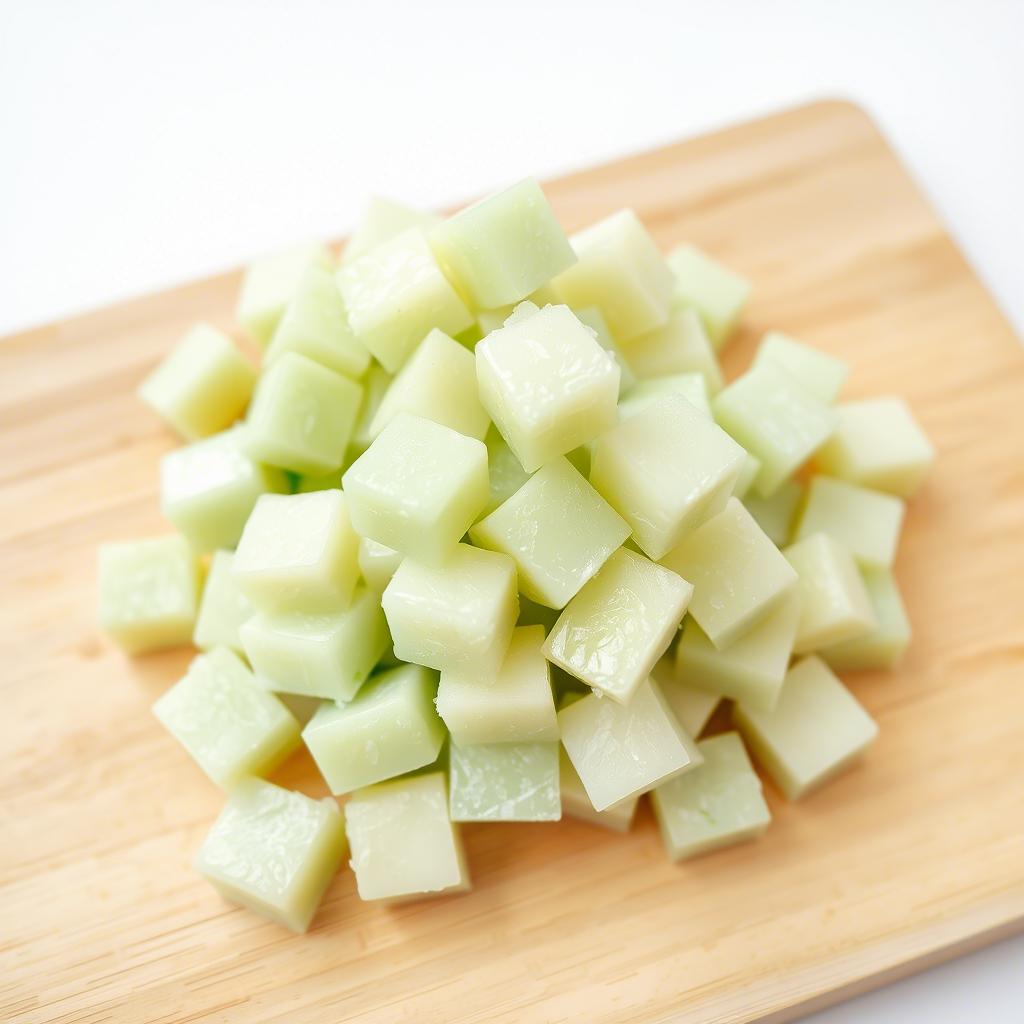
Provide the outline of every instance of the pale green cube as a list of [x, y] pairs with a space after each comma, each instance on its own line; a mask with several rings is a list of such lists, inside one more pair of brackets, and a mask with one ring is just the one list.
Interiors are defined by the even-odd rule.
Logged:
[[365, 537], [359, 538], [358, 561], [362, 578], [369, 588], [382, 595], [404, 557], [402, 553]]
[[836, 428], [834, 410], [783, 370], [769, 361], [750, 369], [713, 399], [712, 409], [715, 419], [734, 439], [761, 460], [762, 465], [754, 484], [755, 491], [762, 496], [770, 496], [826, 442]]
[[619, 403], [619, 420], [624, 421], [668, 394], [680, 394], [711, 421], [712, 417], [709, 398], [704, 376], [698, 373], [685, 373], [670, 376], [647, 378], [637, 384]]
[[438, 755], [445, 736], [444, 727], [433, 705], [438, 680], [435, 674], [418, 665], [407, 665], [373, 677], [347, 705], [325, 703], [301, 732], [303, 739], [333, 794], [342, 794], [392, 778], [431, 763]]
[[648, 678], [636, 691], [629, 705], [625, 706], [594, 693], [564, 707], [558, 714], [561, 738], [569, 759], [579, 776], [595, 810], [604, 811], [622, 801], [634, 798], [699, 765], [703, 759], [696, 745], [684, 731], [656, 684]]
[[785, 547], [792, 540], [798, 516], [806, 494], [805, 486], [794, 480], [787, 480], [769, 497], [762, 497], [754, 493], [748, 493], [743, 498], [743, 504], [767, 536], [779, 547]]
[[160, 461], [160, 510], [188, 539], [197, 551], [203, 552], [221, 548], [235, 548], [258, 498], [267, 493], [285, 492], [291, 487], [283, 471], [256, 462], [244, 449], [245, 427], [240, 425], [224, 432], [167, 453]]
[[669, 859], [677, 862], [758, 837], [770, 823], [771, 815], [763, 796], [761, 781], [753, 769], [740, 736], [733, 731], [709, 738], [696, 744], [704, 759], [700, 766], [656, 788], [651, 795], [652, 806]]
[[306, 931], [328, 886], [345, 855], [347, 847], [342, 816], [334, 799], [314, 800], [255, 778], [244, 779], [232, 792], [193, 862], [193, 868], [210, 882], [223, 897], [298, 932]]
[[745, 499], [761, 468], [761, 461], [755, 456], [747, 453], [743, 467], [734, 485], [733, 495], [741, 500]]
[[221, 549], [214, 552], [203, 589], [193, 634], [193, 642], [200, 650], [208, 650], [220, 646], [227, 647], [237, 652], [243, 651], [238, 629], [256, 612], [253, 606], [236, 585], [232, 572], [234, 555], [231, 551]]
[[488, 451], [488, 467], [490, 498], [480, 518], [490, 514], [515, 493], [530, 477], [508, 444], [492, 424], [486, 436], [486, 443]]
[[264, 495], [258, 500], [246, 525], [234, 557], [233, 574], [237, 586], [256, 608], [264, 611], [314, 612], [342, 610], [348, 606], [359, 575], [358, 554], [359, 538], [353, 528], [345, 495], [339, 489], [289, 495]]
[[544, 743], [498, 743], [461, 747], [454, 743], [450, 747], [449, 787], [449, 808], [451, 821], [559, 821], [562, 814], [559, 780], [559, 746], [557, 740]]
[[480, 402], [477, 385], [475, 361], [471, 352], [440, 330], [435, 329], [426, 336], [391, 382], [381, 401], [370, 427], [371, 439], [376, 438], [399, 412], [405, 412], [445, 425], [466, 436], [483, 440], [491, 421]]
[[318, 265], [307, 269], [275, 330], [265, 354], [265, 361], [268, 365], [287, 352], [292, 352], [305, 356], [335, 372], [357, 379], [365, 373], [370, 363], [370, 353], [352, 332], [334, 273]]
[[196, 618], [200, 584], [199, 567], [193, 550], [183, 536], [173, 535], [157, 538], [101, 545], [98, 554], [97, 616], [100, 628], [130, 655], [190, 644]]
[[251, 397], [256, 380], [256, 370], [242, 354], [229, 336], [205, 323], [194, 326], [139, 387], [139, 397], [184, 439], [197, 440], [227, 428], [243, 415]]
[[815, 455], [815, 464], [823, 472], [861, 485], [907, 498], [916, 492], [935, 458], [935, 450], [904, 400], [896, 397], [884, 397], [862, 401], [844, 403], [836, 407], [836, 429], [834, 435]]
[[789, 337], [779, 332], [773, 331], [765, 334], [751, 364], [756, 366], [766, 362], [772, 362], [787, 372], [822, 401], [830, 404], [835, 402], [849, 373], [849, 366], [844, 361]]
[[667, 261], [675, 278], [674, 298], [678, 304], [695, 308], [699, 314], [716, 350], [721, 348], [734, 332], [742, 316], [752, 290], [750, 282], [693, 246], [684, 244], [676, 247], [668, 253]]
[[478, 308], [490, 309], [521, 300], [575, 262], [575, 256], [540, 186], [534, 178], [528, 178], [466, 208], [432, 229], [429, 234], [430, 245], [452, 279]]
[[620, 397], [637, 384], [638, 379], [625, 356], [621, 347], [613, 337], [601, 311], [597, 306], [590, 306], [573, 310], [575, 316], [594, 333], [595, 339], [604, 350], [613, 356], [620, 369]]
[[571, 236], [570, 242], [579, 260], [556, 277], [552, 283], [562, 300], [574, 308], [598, 307], [617, 342], [623, 344], [665, 323], [668, 317], [674, 286], [673, 275], [655, 242], [632, 209], [624, 209]]
[[725, 509], [691, 533], [663, 561], [664, 565], [692, 582], [694, 590], [688, 611], [717, 649], [724, 649], [780, 606], [796, 587], [797, 573], [737, 499], [731, 497]]
[[410, 228], [418, 228], [425, 231], [441, 223], [443, 218], [436, 214], [420, 211], [383, 198], [373, 197], [368, 201], [361, 220], [342, 249], [341, 264], [349, 263]]
[[676, 652], [675, 668], [678, 678], [691, 685], [709, 690], [723, 697], [742, 701], [770, 711], [777, 702], [790, 661], [801, 616], [801, 596], [794, 592], [776, 609], [723, 650], [718, 650], [692, 617], [687, 617]]
[[669, 650], [656, 664], [650, 676], [657, 683], [666, 701], [672, 709], [687, 735], [693, 738], [699, 737], [711, 718], [721, 701], [720, 695], [702, 687], [695, 686], [683, 681], [676, 669], [676, 650]]
[[258, 613], [240, 627], [240, 639], [247, 657], [261, 684], [272, 690], [339, 701], [351, 700], [389, 646], [389, 635], [378, 595], [364, 587], [358, 587], [348, 609], [332, 613], [282, 612], [278, 614]]
[[905, 501], [894, 496], [824, 476], [814, 476], [809, 483], [806, 501], [796, 527], [794, 540], [799, 541], [820, 532], [826, 533], [847, 548], [862, 567], [888, 569], [894, 562], [905, 512]]
[[348, 461], [352, 461], [367, 449], [376, 436], [371, 434], [371, 429], [374, 419], [393, 378], [380, 364], [374, 360], [362, 380], [363, 397], [349, 444]]
[[327, 490], [340, 490], [343, 473], [343, 469], [338, 469], [326, 474], [313, 474], [302, 475], [297, 478], [294, 489], [295, 494], [304, 494]]
[[622, 350], [638, 378], [667, 376], [683, 373], [700, 373], [704, 378], [709, 394], [715, 395], [722, 389], [724, 381], [715, 353], [699, 315], [695, 309], [688, 307], [678, 307], [671, 310], [666, 323], [631, 340]]
[[256, 260], [246, 270], [240, 290], [236, 312], [237, 319], [252, 339], [262, 346], [266, 346], [308, 267], [317, 266], [329, 271], [334, 265], [334, 256], [323, 243], [313, 242], [289, 247]]
[[562, 608], [600, 568], [612, 553], [630, 534], [629, 526], [571, 465], [565, 458], [559, 457], [542, 467], [500, 507], [470, 529], [470, 537], [475, 545], [506, 553], [516, 562], [520, 592], [533, 601], [555, 608]]
[[345, 806], [345, 823], [351, 850], [351, 862], [361, 899], [394, 901], [423, 898], [467, 891], [471, 885], [458, 826], [450, 821], [445, 773], [435, 772], [380, 784], [354, 793]]
[[475, 348], [480, 400], [525, 470], [531, 473], [550, 460], [564, 454], [599, 435], [617, 422], [617, 405], [620, 371], [615, 361], [597, 342], [589, 330], [563, 304], [538, 310], [531, 304], [522, 304], [502, 329], [490, 333]]
[[347, 470], [342, 478], [356, 532], [430, 565], [443, 565], [486, 504], [490, 495], [486, 447], [482, 442], [433, 421], [403, 412], [397, 414], [368, 448]]
[[846, 548], [826, 534], [818, 533], [786, 548], [782, 553], [798, 573], [797, 591], [800, 595], [801, 613], [793, 648], [795, 654], [803, 654], [867, 634], [877, 626], [871, 603], [854, 560]]
[[363, 397], [362, 385], [295, 352], [286, 352], [275, 360], [261, 375], [247, 418], [246, 449], [253, 459], [300, 474], [324, 474], [342, 467]]
[[436, 707], [455, 743], [466, 747], [477, 744], [558, 742], [558, 730], [549, 666], [541, 650], [546, 632], [541, 624], [514, 628], [508, 649], [496, 679], [480, 678], [470, 673], [442, 672], [436, 700]]
[[630, 704], [673, 639], [694, 589], [685, 579], [628, 549], [619, 548], [568, 604], [544, 642], [543, 650], [547, 659], [621, 705]]
[[413, 227], [382, 243], [353, 261], [345, 264], [338, 272], [339, 286], [352, 328], [356, 335], [388, 372], [395, 373], [432, 328], [438, 328], [450, 335], [455, 335], [474, 324], [473, 316], [444, 275], [421, 230]]
[[724, 431], [679, 394], [669, 394], [598, 438], [595, 446], [590, 475], [590, 483], [628, 523], [640, 548], [654, 560], [662, 559], [691, 532], [724, 509], [747, 455]]
[[734, 721], [755, 756], [788, 800], [797, 801], [854, 763], [878, 735], [878, 726], [819, 657], [810, 656], [795, 664], [788, 674], [778, 703], [772, 711], [762, 711], [741, 703], [734, 706]]
[[206, 775], [219, 787], [229, 791], [243, 776], [268, 774], [301, 746], [298, 722], [275, 696], [257, 685], [253, 674], [237, 654], [225, 647], [217, 647], [193, 660], [184, 676], [153, 705], [153, 714], [197, 763]]
[[509, 647], [518, 612], [515, 564], [508, 555], [459, 544], [441, 568], [431, 567], [408, 556], [403, 560], [381, 598], [393, 640], [395, 655], [402, 660], [457, 674], [473, 674], [482, 679], [496, 679]]
[[860, 568], [861, 576], [875, 615], [877, 625], [873, 630], [853, 639], [822, 649], [820, 655], [834, 671], [862, 671], [894, 668], [903, 657], [911, 638], [911, 628], [899, 590], [892, 573], [887, 570]]
[[[559, 745], [559, 783], [562, 815], [576, 818], [607, 829], [622, 833], [628, 832], [632, 825], [640, 797], [634, 797], [620, 802], [602, 811], [595, 809], [579, 776], [572, 764], [564, 747]], [[578, 699], [582, 699], [582, 695], [572, 694]]]

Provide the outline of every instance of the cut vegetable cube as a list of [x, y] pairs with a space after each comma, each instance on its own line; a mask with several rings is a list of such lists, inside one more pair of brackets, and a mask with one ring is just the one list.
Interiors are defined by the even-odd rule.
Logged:
[[445, 277], [421, 230], [414, 228], [405, 231], [343, 266], [338, 272], [338, 283], [353, 332], [390, 374], [396, 372], [433, 327], [453, 336], [474, 324], [474, 318]]
[[674, 299], [681, 305], [694, 307], [699, 314], [715, 349], [720, 349], [733, 333], [741, 318], [752, 289], [748, 281], [691, 245], [680, 245], [669, 252], [667, 261], [675, 277]]
[[234, 582], [232, 571], [234, 554], [226, 550], [216, 550], [213, 555], [203, 590], [193, 635], [193, 644], [202, 650], [223, 646], [238, 652], [242, 651], [239, 630], [240, 626], [254, 614], [255, 609]]
[[877, 624], [873, 630], [853, 639], [822, 649], [820, 655], [834, 671], [890, 669], [898, 664], [910, 643], [911, 627], [895, 579], [888, 570], [861, 568], [861, 576], [873, 610]]
[[492, 424], [486, 437], [486, 443], [488, 451], [488, 468], [490, 491], [490, 498], [480, 518], [490, 514], [516, 492], [530, 478], [530, 474], [526, 472], [508, 444]]
[[426, 336], [391, 382], [381, 401], [370, 427], [371, 439], [376, 437], [399, 412], [406, 412], [445, 425], [466, 436], [484, 440], [490, 420], [479, 399], [474, 355], [443, 332], [435, 329]]
[[558, 742], [558, 729], [549, 667], [541, 649], [546, 634], [542, 624], [515, 628], [508, 650], [496, 679], [478, 678], [474, 674], [442, 673], [435, 704], [455, 743], [466, 747], [477, 744]]
[[429, 236], [431, 247], [450, 276], [478, 308], [490, 309], [521, 300], [575, 262], [575, 255], [537, 181], [529, 178], [464, 209], [431, 230]]
[[[599, 308], [595, 306], [590, 306], [573, 310], [575, 316], [594, 333], [595, 339], [602, 348], [614, 358], [620, 369], [620, 396], [636, 385], [637, 379], [621, 348], [613, 337]], [[557, 297], [553, 302], [558, 303]]]
[[589, 441], [617, 422], [616, 402], [618, 397], [620, 372], [617, 364], [566, 306], [548, 306], [539, 311], [531, 304], [522, 304], [502, 329], [491, 333], [475, 347], [480, 400], [526, 471], [533, 472], [545, 463]]
[[257, 686], [253, 674], [235, 653], [225, 647], [219, 647], [192, 660], [186, 674], [153, 705], [153, 714], [185, 749], [209, 778], [222, 789], [229, 790], [244, 776], [268, 774], [300, 746], [299, 723], [274, 695]]
[[227, 900], [253, 910], [297, 932], [306, 931], [327, 888], [347, 850], [343, 819], [334, 799], [314, 800], [255, 778], [243, 779], [230, 795], [192, 865]]
[[680, 395], [672, 394], [660, 399], [600, 437], [595, 446], [590, 477], [592, 485], [628, 523], [638, 546], [654, 560], [661, 559], [692, 531], [724, 508], [747, 455], [725, 432]]
[[754, 771], [740, 736], [735, 731], [712, 737], [697, 744], [704, 760], [700, 766], [656, 788], [651, 795], [652, 805], [669, 859], [677, 862], [760, 836], [768, 826], [772, 817], [763, 797], [761, 781]]
[[755, 707], [770, 711], [777, 702], [789, 664], [801, 616], [801, 597], [793, 592], [781, 605], [724, 650], [717, 650], [692, 617], [687, 617], [676, 652], [676, 672], [678, 678], [691, 685], [704, 688], [724, 697], [743, 701]]
[[793, 648], [795, 653], [806, 653], [866, 634], [877, 626], [871, 604], [853, 558], [842, 545], [826, 534], [818, 533], [786, 548], [782, 553], [798, 573], [797, 589], [801, 603], [801, 613]]
[[663, 564], [693, 583], [694, 590], [688, 611], [718, 650], [726, 648], [776, 609], [794, 591], [798, 575], [737, 499], [730, 498], [725, 510], [699, 527], [663, 560]]
[[815, 464], [823, 472], [861, 485], [908, 498], [916, 491], [935, 458], [935, 451], [904, 400], [892, 397], [845, 403], [836, 407], [836, 428], [834, 436], [815, 456]]
[[670, 650], [656, 663], [651, 675], [688, 736], [698, 738], [721, 701], [720, 695], [710, 690], [683, 682], [676, 669], [676, 651]]
[[341, 264], [349, 263], [410, 228], [417, 228], [426, 231], [441, 223], [443, 218], [437, 214], [422, 212], [383, 198], [375, 197], [369, 200], [359, 223], [342, 249]]
[[371, 435], [371, 428], [373, 421], [393, 378], [378, 362], [372, 362], [362, 381], [364, 392], [362, 401], [349, 444], [348, 459], [352, 461], [366, 450], [376, 435]]
[[140, 654], [165, 648], [186, 645], [190, 642], [196, 618], [199, 587], [199, 570], [195, 554], [184, 537], [173, 535], [150, 539], [101, 545], [98, 554], [98, 621], [101, 629], [129, 654]]
[[348, 606], [359, 575], [358, 556], [359, 538], [352, 527], [345, 495], [339, 489], [292, 495], [264, 495], [258, 500], [246, 525], [234, 558], [233, 572], [236, 585], [256, 608], [265, 611], [314, 612], [343, 610]]
[[399, 552], [366, 537], [361, 537], [359, 541], [358, 562], [363, 579], [370, 589], [382, 594], [396, 571], [404, 556]]
[[256, 381], [256, 370], [241, 353], [229, 336], [205, 323], [194, 326], [139, 387], [139, 397], [184, 439], [197, 440], [227, 428], [245, 412]]
[[839, 542], [852, 554], [859, 564], [867, 568], [890, 568], [894, 561], [905, 511], [905, 503], [897, 497], [824, 476], [816, 476], [811, 479], [807, 493], [807, 500], [797, 524], [794, 539], [799, 541], [821, 531]]
[[833, 403], [841, 390], [849, 371], [848, 365], [839, 359], [773, 330], [765, 335], [751, 363], [755, 367], [765, 362], [771, 362], [781, 368], [822, 401], [829, 404]]
[[745, 461], [733, 489], [733, 496], [743, 500], [749, 491], [760, 470], [761, 460], [747, 452]]
[[612, 553], [630, 534], [630, 528], [611, 507], [564, 458], [559, 457], [541, 468], [499, 508], [470, 529], [470, 537], [477, 546], [504, 552], [513, 558], [517, 568], [520, 591], [531, 600], [555, 608], [562, 608], [600, 568]]
[[450, 821], [445, 776], [442, 771], [384, 783], [354, 793], [345, 806], [345, 820], [359, 896], [364, 900], [394, 900], [435, 896], [468, 890], [471, 886], [458, 827]]
[[761, 460], [762, 465], [753, 488], [762, 496], [770, 496], [830, 437], [835, 427], [835, 415], [832, 409], [782, 369], [770, 362], [765, 362], [749, 370], [713, 399], [712, 408], [715, 419], [733, 438]]
[[767, 712], [741, 704], [734, 705], [734, 721], [756, 757], [788, 800], [797, 801], [846, 768], [861, 756], [877, 735], [877, 725], [840, 681], [818, 657], [811, 656], [795, 664], [788, 674], [778, 703], [773, 711]]
[[280, 470], [259, 464], [244, 451], [245, 427], [240, 425], [229, 430], [165, 454], [160, 461], [160, 495], [161, 511], [188, 539], [196, 551], [203, 552], [219, 548], [233, 549], [240, 539], [246, 522], [260, 496], [272, 492], [283, 492], [290, 489], [288, 479]]
[[258, 613], [240, 627], [240, 638], [247, 657], [262, 685], [272, 690], [340, 701], [351, 700], [388, 647], [389, 639], [386, 622], [377, 595], [366, 588], [358, 587], [348, 609], [339, 612], [315, 614], [288, 612], [272, 615]]
[[703, 375], [695, 372], [664, 377], [647, 378], [636, 385], [619, 403], [619, 421], [624, 421], [668, 394], [680, 394], [711, 421], [712, 418], [708, 393]]
[[304, 728], [302, 737], [333, 794], [341, 794], [386, 780], [431, 763], [438, 755], [445, 736], [444, 726], [436, 713], [433, 702], [437, 687], [437, 675], [418, 665], [406, 665], [374, 677], [347, 705], [325, 703]]
[[356, 532], [431, 565], [443, 564], [487, 503], [490, 494], [486, 447], [481, 441], [467, 437], [439, 423], [402, 412], [397, 414], [369, 447], [344, 474], [343, 483]]
[[476, 675], [480, 679], [495, 679], [505, 658], [518, 614], [515, 564], [508, 555], [459, 544], [441, 569], [430, 567], [410, 557], [403, 560], [381, 598], [394, 643], [395, 655], [402, 660], [448, 672]]
[[607, 560], [599, 572], [571, 600], [546, 639], [543, 648], [546, 658], [620, 704], [629, 704], [673, 639], [694, 589], [684, 578], [622, 547]]
[[236, 313], [237, 319], [252, 339], [263, 347], [269, 341], [288, 303], [294, 295], [307, 268], [314, 265], [330, 271], [334, 264], [334, 257], [325, 245], [313, 242], [287, 248], [254, 261], [246, 270], [241, 286]]
[[787, 480], [767, 499], [756, 494], [747, 494], [743, 499], [743, 504], [767, 536], [780, 548], [788, 545], [793, 537], [798, 514], [802, 506], [807, 489], [795, 480]]
[[558, 718], [562, 741], [569, 758], [583, 784], [595, 810], [603, 811], [622, 801], [636, 797], [701, 763], [702, 757], [693, 741], [687, 736], [655, 683], [648, 678], [636, 691], [628, 707], [592, 694], [570, 704], [559, 711]]
[[622, 350], [638, 378], [667, 376], [693, 372], [703, 374], [709, 395], [715, 395], [722, 389], [724, 381], [715, 353], [701, 320], [696, 310], [687, 306], [671, 309], [666, 323], [631, 340]]
[[559, 821], [562, 813], [559, 783], [558, 740], [545, 743], [499, 743], [460, 747], [453, 743], [450, 749], [449, 809], [452, 821]]
[[319, 266], [313, 266], [306, 270], [284, 312], [266, 350], [265, 361], [268, 365], [288, 351], [300, 354], [335, 372], [357, 379], [365, 373], [370, 363], [370, 353], [352, 332], [334, 273]]

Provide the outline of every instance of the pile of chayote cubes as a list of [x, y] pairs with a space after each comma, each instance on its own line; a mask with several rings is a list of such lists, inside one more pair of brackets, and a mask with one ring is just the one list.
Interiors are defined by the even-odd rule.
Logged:
[[[471, 883], [458, 823], [484, 821], [552, 822], [566, 814], [626, 832], [642, 795], [649, 792], [669, 856], [676, 861], [758, 835], [771, 819], [747, 749], [788, 799], [799, 799], [859, 757], [877, 728], [833, 671], [890, 668], [902, 655], [911, 633], [892, 571], [905, 506], [934, 457], [930, 444], [900, 398], [836, 402], [848, 369], [837, 359], [777, 332], [766, 335], [748, 372], [726, 385], [715, 355], [733, 334], [749, 293], [747, 282], [689, 245], [663, 256], [633, 211], [621, 210], [567, 239], [537, 183], [530, 178], [445, 220], [376, 200], [336, 266], [331, 250], [314, 244], [264, 258], [246, 272], [237, 319], [263, 355], [259, 373], [226, 333], [197, 325], [143, 383], [139, 394], [187, 443], [161, 459], [160, 506], [177, 533], [102, 547], [99, 558], [99, 619], [106, 632], [132, 655], [191, 642], [203, 652], [153, 707], [160, 722], [228, 798], [194, 865], [225, 896], [300, 931], [307, 927], [329, 881], [347, 854], [362, 899], [397, 900], [465, 890]], [[263, 781], [303, 743], [343, 808]], [[731, 701], [734, 729], [699, 739], [720, 701]]]

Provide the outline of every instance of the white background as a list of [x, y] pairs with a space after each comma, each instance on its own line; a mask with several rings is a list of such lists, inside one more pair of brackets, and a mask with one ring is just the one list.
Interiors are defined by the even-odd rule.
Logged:
[[[1024, 334], [1024, 0], [657, 2], [460, 2], [289, 2], [0, 0], [0, 334], [238, 265], [255, 253], [298, 239], [339, 236], [353, 224], [367, 195], [380, 194], [428, 207], [454, 202], [534, 172], [544, 178], [814, 99], [839, 96], [860, 103], [874, 116], [933, 202], [1000, 305]], [[818, 1015], [815, 1022], [1020, 1024], [1024, 1019], [1024, 939], [1017, 939]]]

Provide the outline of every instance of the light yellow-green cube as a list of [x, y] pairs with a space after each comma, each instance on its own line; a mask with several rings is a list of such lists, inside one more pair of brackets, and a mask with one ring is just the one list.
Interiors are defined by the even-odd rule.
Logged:
[[638, 378], [657, 377], [696, 372], [703, 375], [709, 394], [715, 395], [722, 389], [724, 381], [714, 350], [698, 313], [692, 307], [678, 307], [671, 310], [666, 323], [631, 340], [623, 349], [624, 355]]
[[178, 535], [100, 545], [98, 556], [97, 612], [99, 627], [130, 655], [190, 644], [196, 618], [200, 581], [199, 569], [195, 554], [187, 541]]
[[221, 645], [240, 653], [242, 649], [239, 633], [240, 626], [254, 615], [255, 609], [237, 586], [233, 578], [233, 552], [221, 549], [214, 552], [203, 589], [193, 634], [193, 643], [201, 650], [210, 650]]
[[544, 642], [543, 650], [547, 659], [621, 705], [629, 704], [673, 639], [694, 589], [684, 578], [625, 548], [619, 548], [568, 604]]
[[359, 541], [358, 562], [363, 580], [370, 589], [382, 594], [404, 557], [402, 553], [362, 536]]
[[488, 451], [488, 468], [490, 492], [490, 498], [480, 518], [490, 514], [522, 487], [530, 477], [508, 444], [492, 424], [486, 436], [486, 443]]
[[414, 558], [435, 566], [443, 564], [488, 502], [490, 493], [486, 448], [482, 441], [465, 436], [445, 425], [403, 412], [397, 414], [368, 448], [343, 475], [343, 483], [356, 532]]
[[246, 778], [232, 792], [193, 863], [193, 868], [210, 882], [224, 899], [252, 910], [297, 932], [306, 932], [327, 887], [348, 850], [342, 816], [334, 799], [315, 800], [256, 778]]
[[624, 421], [668, 394], [680, 394], [710, 420], [712, 419], [709, 398], [705, 381], [703, 375], [698, 373], [687, 373], [669, 376], [643, 379], [619, 401], [619, 421]]
[[480, 402], [477, 385], [475, 361], [471, 352], [440, 330], [435, 329], [429, 333], [394, 377], [382, 399], [370, 427], [371, 439], [376, 438], [399, 412], [406, 412], [445, 425], [466, 436], [483, 440], [491, 421]]
[[472, 673], [481, 679], [496, 679], [508, 650], [518, 613], [515, 564], [508, 555], [459, 544], [441, 568], [431, 567], [409, 556], [403, 560], [384, 592], [382, 602], [394, 644], [395, 656], [404, 661], [463, 675]]
[[533, 472], [545, 463], [593, 439], [616, 423], [620, 372], [616, 361], [598, 344], [589, 330], [563, 304], [539, 310], [531, 304], [522, 304], [501, 329], [493, 332], [477, 344], [475, 351], [480, 400], [526, 471]]
[[411, 228], [419, 228], [425, 231], [441, 223], [443, 218], [436, 214], [420, 211], [381, 197], [373, 197], [368, 201], [361, 220], [343, 247], [341, 258], [341, 264], [349, 263], [399, 234]]
[[671, 394], [656, 401], [596, 440], [590, 475], [590, 482], [630, 526], [637, 545], [652, 558], [661, 559], [702, 523], [719, 513], [726, 505], [747, 453], [722, 430], [679, 394]]
[[611, 354], [620, 368], [620, 397], [636, 385], [638, 379], [625, 356], [621, 347], [613, 337], [601, 312], [596, 305], [573, 310], [575, 316], [594, 333], [595, 339], [604, 350]]
[[656, 664], [650, 676], [657, 683], [666, 701], [672, 709], [687, 735], [693, 738], [698, 738], [721, 701], [720, 695], [710, 690], [683, 682], [676, 670], [676, 651], [671, 648]]
[[855, 762], [878, 735], [878, 726], [819, 657], [811, 656], [795, 664], [788, 674], [778, 703], [772, 711], [762, 711], [743, 704], [734, 705], [734, 721], [755, 756], [787, 798], [793, 802], [801, 799]]
[[356, 335], [388, 372], [395, 373], [432, 328], [438, 328], [450, 335], [455, 335], [474, 324], [473, 316], [444, 275], [421, 230], [412, 227], [341, 267], [338, 273], [339, 286], [352, 328]]
[[[622, 801], [602, 811], [595, 809], [579, 776], [572, 764], [564, 747], [559, 747], [559, 783], [561, 808], [563, 816], [569, 816], [616, 832], [625, 833], [630, 830], [640, 798], [636, 797]], [[573, 695], [581, 699], [583, 695]]]
[[872, 606], [854, 560], [846, 548], [827, 534], [817, 533], [788, 547], [782, 552], [798, 574], [797, 588], [801, 603], [801, 613], [793, 648], [796, 654], [806, 653], [867, 634], [877, 626]]
[[246, 525], [233, 561], [233, 574], [236, 585], [255, 607], [264, 611], [316, 612], [342, 610], [348, 606], [359, 575], [358, 556], [359, 537], [353, 528], [345, 495], [339, 489], [292, 495], [264, 495], [258, 500]]
[[825, 403], [834, 403], [849, 373], [849, 365], [837, 358], [773, 330], [765, 335], [753, 359], [753, 367], [765, 362], [771, 362], [782, 368]]
[[892, 669], [900, 662], [911, 640], [911, 628], [897, 584], [889, 570], [861, 568], [861, 574], [877, 623], [873, 630], [853, 639], [822, 649], [819, 655], [836, 671], [854, 671]]
[[747, 452], [745, 461], [733, 488], [733, 495], [741, 500], [745, 499], [757, 476], [760, 471], [761, 461], [756, 457]]
[[769, 497], [762, 497], [755, 493], [749, 493], [743, 496], [743, 504], [767, 536], [779, 547], [786, 547], [793, 538], [797, 519], [805, 498], [806, 490], [804, 485], [794, 480], [787, 480]]
[[737, 499], [731, 497], [725, 509], [691, 533], [663, 560], [663, 564], [692, 582], [694, 590], [688, 611], [717, 649], [724, 649], [776, 609], [793, 591], [797, 582], [797, 573]]
[[571, 465], [565, 458], [559, 457], [541, 468], [499, 508], [470, 529], [470, 537], [475, 545], [506, 553], [516, 562], [520, 591], [531, 600], [555, 608], [562, 608], [600, 568], [612, 553], [630, 534], [629, 526]]
[[734, 332], [742, 316], [752, 290], [750, 282], [691, 245], [680, 245], [669, 252], [667, 261], [675, 277], [674, 299], [678, 304], [695, 308], [699, 314], [716, 350], [721, 348]]
[[205, 323], [194, 326], [143, 382], [139, 389], [139, 397], [184, 439], [197, 440], [225, 429], [243, 415], [251, 397], [256, 380], [256, 370], [242, 354], [229, 336]]
[[905, 512], [903, 499], [825, 476], [814, 476], [809, 483], [806, 501], [796, 527], [794, 538], [797, 542], [819, 532], [826, 533], [847, 548], [860, 565], [869, 568], [892, 568]]
[[257, 686], [253, 674], [236, 653], [225, 647], [217, 647], [193, 660], [184, 676], [153, 705], [154, 715], [196, 762], [206, 775], [222, 789], [229, 790], [243, 777], [251, 775], [261, 776], [271, 772], [300, 746], [299, 723], [274, 695]]
[[380, 364], [374, 360], [362, 380], [363, 397], [349, 444], [348, 457], [350, 463], [367, 449], [376, 435], [371, 435], [371, 428], [376, 414], [393, 378]]
[[307, 268], [314, 265], [329, 271], [334, 265], [334, 257], [326, 246], [317, 241], [289, 247], [262, 257], [248, 266], [241, 285], [236, 312], [237, 319], [252, 339], [263, 347], [268, 343], [288, 303], [294, 295]]
[[559, 781], [559, 746], [557, 740], [545, 743], [503, 743], [466, 746], [451, 745], [449, 759], [449, 808], [452, 821], [558, 821], [562, 814]]
[[673, 275], [660, 251], [645, 227], [632, 209], [624, 209], [571, 236], [570, 242], [579, 260], [553, 280], [553, 286], [564, 302], [575, 308], [598, 306], [615, 340], [623, 344], [667, 322], [674, 286]]
[[916, 492], [935, 458], [935, 450], [904, 400], [895, 396], [845, 403], [836, 407], [836, 429], [832, 438], [815, 455], [815, 464], [823, 472], [861, 485], [908, 498]]

